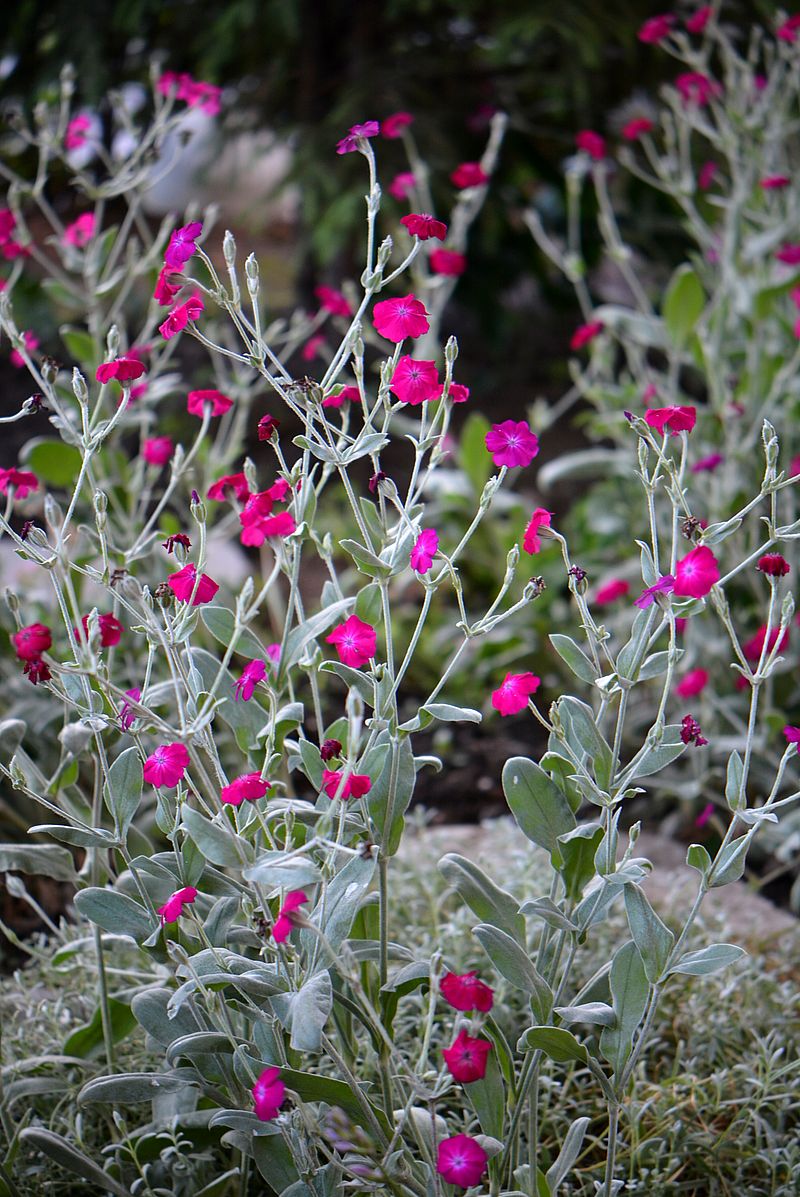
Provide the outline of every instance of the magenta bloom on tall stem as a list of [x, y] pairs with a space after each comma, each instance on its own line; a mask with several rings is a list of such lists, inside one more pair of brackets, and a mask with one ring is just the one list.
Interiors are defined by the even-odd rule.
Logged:
[[479, 1037], [471, 1037], [466, 1030], [461, 1030], [450, 1048], [444, 1049], [442, 1054], [449, 1071], [456, 1081], [463, 1084], [469, 1084], [484, 1077], [487, 1065], [487, 1059], [492, 1047], [491, 1043]]
[[438, 549], [439, 541], [438, 533], [433, 529], [424, 529], [416, 540], [410, 555], [410, 566], [417, 572], [421, 574], [427, 573], [430, 569], [435, 555]]
[[599, 587], [594, 599], [595, 604], [601, 606], [608, 605], [617, 600], [624, 597], [629, 593], [630, 585], [626, 580], [620, 579], [612, 579], [605, 583]]
[[510, 419], [494, 425], [485, 437], [486, 448], [492, 456], [495, 465], [513, 468], [527, 466], [539, 452], [539, 439], [524, 421], [515, 421]]
[[36, 623], [23, 627], [10, 636], [18, 658], [24, 661], [34, 660], [51, 647], [52, 639], [51, 630], [47, 626], [40, 623]]
[[191, 414], [202, 417], [207, 406], [211, 406], [211, 416], [218, 416], [226, 413], [233, 405], [233, 401], [230, 397], [215, 389], [197, 390], [189, 392], [187, 400], [187, 411]]
[[576, 144], [578, 149], [588, 154], [591, 159], [595, 161], [602, 161], [606, 153], [606, 143], [604, 138], [599, 134], [591, 130], [582, 130], [576, 136]]
[[122, 356], [114, 360], [100, 365], [96, 371], [96, 380], [104, 384], [112, 380], [122, 383], [137, 379], [145, 373], [145, 366], [137, 358], [130, 356]]
[[[195, 587], [195, 581], [197, 577], [197, 569], [193, 563], [189, 563], [180, 570], [168, 577], [167, 583], [179, 601], [188, 602]], [[208, 575], [204, 573], [200, 575], [200, 580], [192, 600], [192, 605], [195, 606], [212, 601], [220, 586]]]
[[167, 463], [172, 457], [174, 446], [172, 440], [168, 435], [145, 439], [142, 448], [142, 457], [148, 464], [160, 467]]
[[441, 385], [437, 369], [434, 361], [416, 360], [409, 355], [404, 355], [400, 359], [393, 373], [390, 384], [390, 389], [401, 402], [414, 406], [438, 397]]
[[580, 349], [597, 337], [604, 329], [604, 325], [602, 321], [596, 320], [581, 325], [577, 327], [572, 336], [570, 342], [570, 348], [574, 350]]
[[187, 886], [173, 893], [164, 905], [156, 909], [161, 918], [161, 924], [176, 923], [183, 913], [183, 906], [194, 903], [198, 892], [194, 886]]
[[240, 776], [228, 785], [222, 788], [220, 796], [222, 804], [238, 806], [244, 801], [255, 801], [264, 797], [267, 791], [271, 787], [270, 783], [263, 779], [259, 772], [252, 772]]
[[320, 285], [315, 290], [315, 295], [320, 301], [321, 307], [333, 315], [343, 317], [349, 317], [353, 315], [353, 309], [343, 293], [325, 285]]
[[503, 682], [497, 690], [493, 691], [491, 696], [492, 706], [503, 716], [519, 713], [527, 707], [529, 696], [535, 693], [541, 683], [541, 678], [529, 672], [521, 674], [507, 673]]
[[705, 688], [709, 680], [709, 674], [704, 668], [697, 668], [686, 673], [675, 688], [675, 694], [682, 698], [690, 698], [699, 695]]
[[676, 19], [672, 14], [668, 13], [655, 16], [645, 21], [639, 30], [637, 36], [639, 41], [646, 44], [657, 44], [669, 35]]
[[211, 485], [206, 496], [213, 501], [224, 501], [229, 498], [234, 498], [240, 502], [245, 502], [250, 495], [249, 486], [245, 474], [241, 472], [236, 474], [222, 476]]
[[262, 659], [253, 659], [244, 669], [240, 677], [235, 684], [234, 700], [248, 701], [252, 698], [256, 685], [266, 677], [266, 662]]
[[464, 273], [467, 267], [467, 259], [465, 255], [456, 251], [440, 248], [431, 252], [429, 261], [432, 272], [438, 275], [449, 277], [457, 277]]
[[413, 213], [401, 218], [400, 222], [406, 229], [410, 235], [418, 237], [422, 242], [432, 238], [444, 241], [447, 234], [447, 227], [445, 223], [435, 219], [432, 215], [425, 213], [418, 214]]
[[356, 668], [361, 668], [376, 654], [377, 634], [373, 626], [353, 615], [334, 629], [326, 638], [326, 642], [335, 645], [340, 660], [343, 664]]
[[275, 942], [281, 943], [286, 940], [297, 922], [293, 917], [294, 912], [303, 904], [308, 901], [306, 893], [301, 890], [288, 892], [284, 902], [279, 911], [278, 916], [272, 928], [272, 937]]
[[171, 789], [176, 787], [183, 778], [189, 763], [189, 754], [185, 745], [179, 742], [159, 746], [146, 760], [143, 767], [144, 781], [155, 786]]
[[720, 574], [717, 560], [710, 548], [700, 545], [689, 553], [677, 563], [673, 593], [678, 597], [704, 598], [719, 580]]
[[64, 230], [63, 240], [67, 244], [77, 248], [83, 248], [91, 241], [95, 234], [96, 220], [94, 213], [89, 212], [81, 215], [74, 221], [66, 226]]
[[428, 332], [430, 327], [427, 310], [422, 302], [411, 293], [405, 297], [385, 300], [375, 304], [373, 311], [373, 323], [377, 332], [391, 341], [397, 343], [407, 338], [417, 338]]
[[450, 179], [459, 190], [482, 185], [488, 183], [488, 176], [478, 162], [463, 162], [451, 174]]
[[39, 488], [39, 481], [34, 473], [28, 471], [20, 470], [14, 467], [6, 469], [0, 469], [0, 493], [8, 494], [10, 488], [14, 488], [14, 497], [23, 500], [31, 493]]
[[625, 124], [621, 130], [623, 138], [628, 141], [633, 141], [637, 140], [642, 136], [652, 131], [654, 127], [653, 123], [650, 119], [643, 117], [638, 118], [634, 118]]
[[325, 769], [323, 772], [322, 787], [330, 799], [338, 796], [342, 801], [353, 797], [358, 798], [363, 796], [371, 790], [371, 777], [367, 774], [357, 774], [351, 773], [347, 778], [343, 786], [341, 786], [341, 780], [344, 774], [342, 770], [337, 771]]
[[263, 1070], [252, 1090], [256, 1116], [262, 1121], [270, 1121], [276, 1117], [285, 1099], [285, 1092], [286, 1086], [280, 1078], [280, 1069], [276, 1067], [270, 1067]]
[[696, 408], [692, 406], [671, 406], [664, 408], [650, 408], [645, 414], [644, 418], [647, 425], [664, 434], [667, 429], [673, 436], [683, 431], [690, 432], [696, 425]]
[[439, 986], [441, 995], [450, 1006], [461, 1012], [479, 1011], [485, 1013], [493, 1008], [493, 989], [477, 978], [477, 972], [473, 971], [460, 975], [449, 972], [442, 977]]
[[655, 600], [655, 596], [659, 593], [669, 593], [673, 591], [675, 582], [675, 578], [671, 575], [665, 575], [659, 578], [657, 582], [644, 590], [634, 602], [635, 606], [640, 609], [644, 609], [652, 605]]
[[541, 548], [541, 540], [538, 531], [543, 527], [550, 527], [553, 513], [539, 507], [534, 510], [524, 533], [522, 545], [524, 551], [531, 555], [537, 554]]
[[158, 328], [165, 340], [169, 340], [180, 332], [184, 330], [189, 322], [196, 321], [204, 310], [203, 300], [198, 296], [194, 296], [172, 309], [167, 318]]
[[121, 704], [119, 710], [119, 724], [122, 731], [130, 731], [138, 716], [127, 700], [131, 698], [134, 702], [139, 703], [141, 699], [141, 690], [138, 688], [132, 688], [125, 691], [126, 698]]
[[360, 150], [360, 140], [373, 138], [380, 133], [380, 125], [378, 121], [370, 120], [351, 127], [345, 137], [338, 142], [336, 148], [336, 153], [340, 155]]
[[180, 272], [197, 250], [196, 241], [202, 231], [202, 222], [193, 222], [172, 232], [164, 257], [164, 264], [168, 269]]
[[381, 123], [381, 134], [384, 138], [391, 139], [396, 139], [400, 137], [404, 129], [410, 126], [415, 119], [411, 113], [404, 111], [399, 111], [388, 116]]
[[486, 1151], [473, 1137], [462, 1134], [440, 1141], [437, 1150], [437, 1171], [446, 1182], [466, 1189], [479, 1183], [486, 1170], [488, 1158]]

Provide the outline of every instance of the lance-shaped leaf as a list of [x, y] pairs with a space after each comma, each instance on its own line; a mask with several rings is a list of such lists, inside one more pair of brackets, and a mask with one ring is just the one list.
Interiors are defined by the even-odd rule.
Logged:
[[331, 1012], [333, 1000], [332, 984], [329, 972], [325, 970], [319, 972], [304, 983], [299, 990], [293, 993], [273, 996], [270, 1003], [285, 1029], [289, 1030], [291, 1047], [298, 1051], [320, 1051], [322, 1033]]
[[616, 1075], [620, 1075], [631, 1052], [633, 1036], [641, 1021], [648, 1001], [649, 987], [642, 960], [635, 942], [629, 941], [618, 949], [612, 963], [609, 980], [613, 1006], [616, 1017], [616, 1026], [605, 1027], [600, 1038], [600, 1050], [611, 1065]]
[[709, 945], [702, 949], [684, 954], [668, 972], [698, 976], [708, 975], [718, 971], [733, 963], [746, 954], [743, 948], [732, 944], [723, 943]]
[[449, 853], [439, 861], [438, 867], [445, 879], [458, 893], [478, 918], [503, 930], [521, 944], [525, 942], [525, 919], [519, 912], [519, 905], [516, 899], [496, 885], [479, 866], [457, 854]]
[[493, 925], [483, 923], [474, 928], [474, 933], [497, 969], [510, 983], [528, 994], [536, 1017], [542, 1022], [546, 1021], [552, 1008], [553, 995], [549, 985], [539, 973], [526, 953], [513, 938]]
[[138, 749], [133, 746], [122, 752], [111, 765], [103, 792], [105, 804], [113, 816], [118, 834], [123, 840], [132, 821], [141, 800], [143, 787], [143, 769]]
[[632, 936], [642, 958], [646, 977], [652, 983], [658, 981], [664, 970], [674, 944], [674, 936], [655, 912], [646, 896], [639, 886], [634, 883], [625, 886], [625, 902], [628, 921]]
[[556, 1193], [560, 1185], [575, 1163], [580, 1153], [587, 1128], [591, 1119], [587, 1117], [581, 1117], [574, 1121], [570, 1126], [565, 1137], [564, 1142], [557, 1158], [546, 1174], [546, 1180], [551, 1193]]
[[551, 779], [537, 764], [525, 757], [512, 757], [505, 764], [502, 776], [503, 789], [509, 806], [519, 827], [530, 841], [548, 850], [554, 863], [560, 864], [563, 858], [559, 837], [572, 831], [576, 825], [575, 817], [564, 795]]

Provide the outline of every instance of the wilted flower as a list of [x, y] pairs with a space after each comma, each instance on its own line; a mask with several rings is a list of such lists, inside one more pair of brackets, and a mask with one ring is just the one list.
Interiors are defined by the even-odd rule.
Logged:
[[697, 747], [708, 745], [708, 740], [702, 736], [700, 724], [690, 715], [687, 715], [682, 719], [680, 736], [682, 741], [685, 745], [692, 743]]
[[780, 553], [769, 553], [761, 556], [758, 561], [756, 567], [758, 570], [769, 576], [776, 577], [782, 577], [790, 572], [790, 565]]
[[[119, 722], [121, 730], [129, 732], [138, 716], [127, 701], [123, 701], [119, 710]], [[125, 691], [126, 698], [131, 698], [134, 702], [139, 703], [141, 699], [141, 690], [138, 688], [133, 688]]]
[[320, 755], [323, 762], [327, 762], [341, 754], [342, 750], [342, 744], [338, 739], [330, 738], [324, 741], [320, 748]]
[[539, 529], [543, 527], [550, 528], [553, 513], [539, 507], [533, 512], [524, 534], [522, 545], [524, 551], [531, 555], [537, 554], [541, 548], [541, 541], [539, 535]]

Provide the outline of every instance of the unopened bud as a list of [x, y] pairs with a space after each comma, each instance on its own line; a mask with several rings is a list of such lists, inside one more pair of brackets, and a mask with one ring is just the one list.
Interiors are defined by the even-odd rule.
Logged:
[[233, 267], [236, 257], [236, 242], [233, 234], [230, 230], [226, 230], [223, 240], [223, 253], [225, 261], [228, 267]]
[[794, 614], [795, 606], [795, 602], [792, 593], [788, 592], [784, 597], [781, 608], [781, 626], [785, 628], [789, 625]]
[[254, 253], [251, 253], [247, 258], [245, 262], [245, 271], [248, 281], [259, 281], [259, 267], [258, 262]]
[[504, 585], [509, 585], [513, 580], [514, 574], [520, 558], [520, 550], [519, 546], [515, 544], [507, 555], [507, 563], [504, 581]]
[[[387, 236], [381, 244], [378, 250], [377, 257], [377, 269], [380, 270], [386, 265], [390, 258], [393, 250], [393, 241], [391, 236]], [[380, 191], [378, 188], [378, 198], [380, 198]]]
[[86, 382], [80, 370], [77, 367], [73, 369], [72, 384], [73, 392], [79, 403], [84, 403], [88, 398], [88, 390]]
[[64, 726], [58, 736], [59, 741], [67, 753], [74, 757], [79, 756], [87, 747], [93, 737], [93, 730], [80, 722], [74, 722]]
[[63, 522], [63, 514], [61, 508], [49, 492], [44, 499], [43, 506], [45, 521], [49, 528], [54, 532], [58, 532]]
[[457, 340], [455, 336], [450, 336], [445, 347], [445, 359], [447, 364], [451, 366], [454, 364], [458, 356], [459, 349]]
[[112, 325], [107, 335], [106, 345], [107, 347], [107, 357], [111, 358], [115, 358], [119, 355], [120, 339], [120, 335], [117, 325]]

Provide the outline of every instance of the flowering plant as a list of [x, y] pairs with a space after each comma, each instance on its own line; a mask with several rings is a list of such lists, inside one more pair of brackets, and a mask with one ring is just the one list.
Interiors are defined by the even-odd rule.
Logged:
[[[796, 535], [778, 516], [792, 481], [777, 473], [778, 434], [761, 421], [765, 471], [760, 491], [685, 548], [681, 533], [692, 419], [673, 392], [663, 419], [631, 418], [646, 497], [645, 532], [627, 616], [608, 629], [595, 618], [585, 576], [551, 512], [538, 506], [521, 524], [489, 609], [475, 612], [459, 571], [471, 542], [504, 483], [536, 460], [540, 438], [526, 419], [501, 420], [484, 432], [482, 450], [492, 467], [466, 531], [451, 544], [425, 505], [456, 403], [466, 401], [453, 337], [441, 344], [446, 301], [460, 273], [443, 251], [408, 113], [394, 113], [382, 135], [405, 141], [412, 167], [404, 185], [418, 220], [378, 243], [377, 119], [354, 125], [331, 151], [362, 154], [369, 172], [366, 257], [360, 288], [323, 292], [321, 313], [269, 324], [256, 257], [240, 261], [230, 232], [217, 261], [207, 216], [150, 236], [139, 217], [146, 172], [138, 150], [110, 172], [98, 140], [96, 173], [78, 170], [79, 191], [94, 205], [91, 242], [56, 237], [52, 258], [29, 235], [26, 204], [55, 222], [43, 185], [48, 162], [86, 136], [64, 88], [61, 104], [30, 136], [42, 166], [33, 185], [15, 177], [4, 226], [14, 245], [0, 323], [38, 389], [12, 422], [45, 405], [61, 442], [40, 439], [7, 474], [1, 528], [21, 557], [46, 575], [53, 599], [30, 610], [12, 593], [8, 679], [13, 695], [64, 716], [60, 758], [47, 777], [22, 717], [2, 723], [3, 774], [49, 821], [29, 827], [35, 845], [1, 847], [5, 867], [45, 870], [76, 885], [75, 911], [91, 925], [98, 983], [97, 1035], [106, 1071], [82, 1084], [76, 1102], [110, 1109], [119, 1151], [113, 1168], [45, 1128], [27, 1125], [18, 1139], [112, 1192], [153, 1192], [146, 1154], [152, 1135], [175, 1134], [228, 1151], [241, 1188], [299, 1197], [388, 1191], [410, 1197], [472, 1189], [499, 1194], [555, 1195], [568, 1176], [576, 1192], [619, 1193], [617, 1150], [631, 1077], [645, 1064], [662, 991], [736, 963], [743, 949], [727, 943], [690, 947], [704, 895], [739, 878], [756, 831], [799, 797], [790, 780], [800, 732], [789, 725], [780, 754], [768, 753], [759, 696], [774, 670], [794, 611], [782, 564], [770, 550]], [[502, 774], [508, 806], [532, 857], [546, 858], [549, 894], [521, 901], [466, 857], [448, 852], [438, 868], [475, 919], [471, 967], [456, 972], [447, 943], [412, 953], [392, 907], [392, 876], [419, 770], [443, 763], [414, 749], [425, 728], [528, 712], [547, 745], [539, 760], [512, 756]], [[622, 830], [623, 808], [679, 760], [713, 750], [714, 730], [673, 701], [682, 657], [677, 619], [707, 623], [719, 618], [751, 696], [747, 725], [726, 760], [728, 826], [714, 857], [698, 842], [687, 853], [697, 895], [674, 929], [662, 921], [643, 888], [651, 863], [636, 853], [639, 825]], [[476, 710], [456, 703], [452, 675], [481, 638], [542, 595], [538, 577], [508, 601], [521, 561], [558, 552], [583, 643], [554, 631], [550, 642], [575, 679], [567, 694], [546, 694], [531, 644]], [[49, 273], [86, 326], [64, 332], [65, 347], [81, 362], [70, 375], [25, 339], [14, 318], [14, 286], [33, 262]], [[444, 250], [465, 257], [469, 225], [486, 197], [504, 126], [496, 117], [481, 161], [456, 165]], [[544, 1143], [543, 1098], [569, 1072], [604, 1096], [609, 1126], [589, 1151], [589, 1117], [576, 1118], [558, 1143]], [[432, 606], [450, 589], [458, 612], [437, 681], [421, 701], [403, 686]], [[731, 595], [757, 557], [768, 612], [756, 661], [740, 650]], [[216, 107], [215, 90], [169, 74], [156, 86], [154, 119], [141, 144], [157, 146], [177, 100]], [[119, 1065], [120, 1005], [164, 1052], [160, 1065], [132, 1074]], [[624, 909], [627, 929], [608, 963], [579, 981], [584, 947], [615, 908]], [[319, 535], [319, 515], [335, 489], [347, 504], [357, 536]], [[186, 397], [168, 463], [151, 449], [168, 397]], [[734, 535], [766, 504], [768, 543], [727, 561]], [[330, 352], [321, 378], [297, 378], [288, 365], [314, 335]], [[113, 993], [112, 951], [120, 938], [137, 948], [130, 986]], [[396, 637], [391, 605], [414, 586], [418, 616], [408, 639]], [[232, 536], [259, 556], [237, 585], [221, 555]], [[410, 456], [402, 486], [380, 468], [399, 430]], [[252, 416], [260, 460], [240, 459], [251, 410], [265, 392], [279, 412]], [[755, 788], [751, 774], [757, 735], [772, 765], [769, 787]], [[109, 196], [128, 205], [120, 227], [103, 230]], [[717, 88], [686, 84], [691, 105], [717, 103]], [[205, 368], [180, 355], [184, 337], [208, 352]], [[600, 173], [601, 145], [582, 134], [581, 146]], [[117, 1110], [140, 1102], [148, 1112], [135, 1127]], [[608, 313], [580, 344], [603, 344]], [[495, 998], [513, 990], [514, 1020]]]

